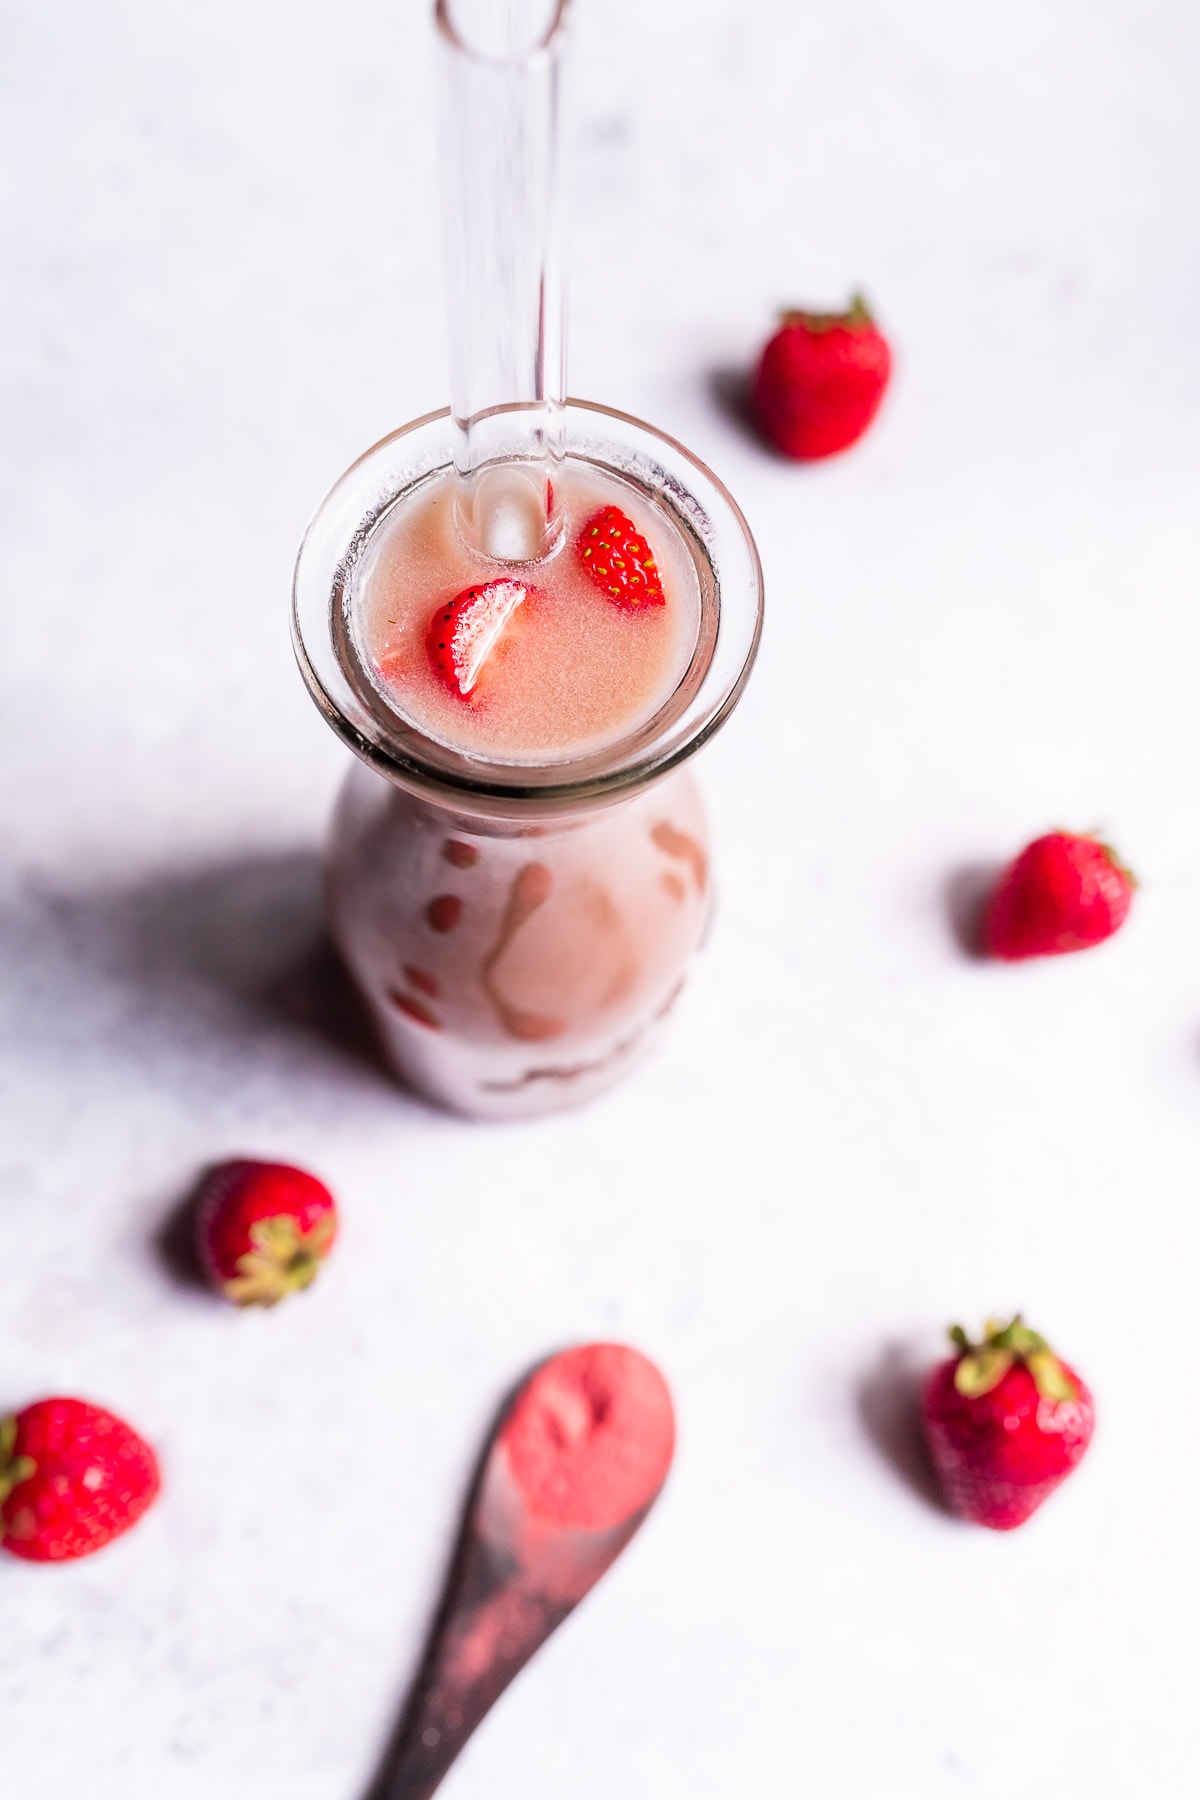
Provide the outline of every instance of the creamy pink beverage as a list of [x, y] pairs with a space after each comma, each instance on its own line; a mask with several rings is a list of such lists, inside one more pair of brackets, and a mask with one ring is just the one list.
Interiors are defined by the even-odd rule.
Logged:
[[[555, 551], [534, 563], [502, 563], [475, 550], [458, 527], [454, 476], [437, 476], [380, 522], [360, 566], [353, 603], [354, 637], [364, 668], [396, 711], [427, 736], [467, 755], [507, 764], [548, 764], [603, 751], [654, 718], [680, 687], [698, 649], [702, 598], [696, 562], [678, 526], [630, 483], [570, 464], [556, 484], [561, 530]], [[474, 648], [483, 652], [469, 694], [444, 675], [428, 646], [430, 628], [463, 591], [497, 582], [507, 584], [506, 600], [516, 600], [489, 644], [485, 628]], [[650, 554], [651, 599], [635, 569], [611, 569], [607, 585], [585, 528], [615, 506]], [[498, 623], [505, 600], [486, 624]]]
[[[473, 813], [468, 800], [454, 810], [364, 772], [350, 781], [337, 814], [329, 884], [333, 930], [372, 1011], [389, 1060], [409, 1084], [460, 1111], [491, 1117], [518, 1116], [574, 1103], [609, 1085], [650, 1042], [682, 986], [685, 966], [702, 935], [708, 908], [708, 849], [703, 811], [689, 774], [678, 772], [611, 805]], [[535, 564], [499, 563], [468, 545], [458, 527], [452, 474], [433, 476], [383, 514], [362, 550], [349, 591], [349, 641], [360, 675], [401, 724], [489, 775], [602, 764], [616, 748], [661, 730], [701, 677], [711, 629], [698, 554], [668, 509], [617, 477], [568, 463], [557, 498], [564, 526], [555, 551]], [[588, 527], [616, 506], [643, 561], [593, 569]], [[463, 657], [453, 662], [455, 607], [475, 589], [488, 595], [478, 630], [468, 619]]]

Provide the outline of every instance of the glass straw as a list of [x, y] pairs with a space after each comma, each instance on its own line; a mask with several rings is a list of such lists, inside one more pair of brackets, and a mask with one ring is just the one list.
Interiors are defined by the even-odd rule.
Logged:
[[456, 428], [457, 518], [464, 537], [487, 555], [509, 563], [536, 560], [553, 549], [561, 533], [559, 466], [562, 458], [565, 379], [560, 131], [562, 67], [570, 0], [436, 0], [440, 50], [440, 158], [448, 307], [452, 411]]

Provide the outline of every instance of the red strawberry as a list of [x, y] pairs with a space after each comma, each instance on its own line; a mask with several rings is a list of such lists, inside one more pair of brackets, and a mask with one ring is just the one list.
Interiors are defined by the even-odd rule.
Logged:
[[0, 1422], [0, 1541], [17, 1556], [37, 1562], [66, 1561], [97, 1551], [132, 1526], [150, 1506], [159, 1491], [160, 1477], [153, 1449], [114, 1414], [79, 1399], [60, 1397], [43, 1400]]
[[879, 408], [891, 372], [891, 352], [861, 295], [855, 295], [846, 313], [784, 312], [781, 326], [764, 348], [753, 386], [753, 403], [763, 430], [772, 443], [787, 456], [800, 460], [815, 460], [843, 451], [863, 435]]
[[433, 668], [454, 694], [466, 700], [475, 689], [485, 665], [519, 607], [530, 597], [532, 590], [523, 583], [512, 578], [503, 578], [463, 590], [448, 603], [440, 605], [431, 619], [425, 645]]
[[635, 610], [645, 606], [665, 604], [665, 597], [656, 563], [646, 540], [637, 530], [630, 519], [615, 505], [607, 505], [586, 522], [576, 542], [576, 552], [586, 571], [606, 597], [625, 610]]
[[1094, 1402], [1084, 1383], [1018, 1315], [1007, 1325], [990, 1320], [982, 1344], [973, 1346], [959, 1326], [949, 1334], [961, 1353], [933, 1369], [922, 1393], [922, 1413], [929, 1449], [953, 1511], [993, 1530], [1010, 1530], [1026, 1521], [1080, 1461], [1093, 1434]]
[[331, 1192], [312, 1175], [291, 1166], [243, 1159], [230, 1161], [212, 1170], [202, 1185], [196, 1213], [198, 1248], [209, 1277], [226, 1297], [238, 1305], [271, 1305], [312, 1283], [337, 1234], [337, 1207]]
[[1129, 911], [1135, 879], [1110, 847], [1091, 836], [1056, 831], [1031, 842], [1004, 872], [988, 904], [982, 929], [986, 953], [1007, 961], [1081, 950], [1104, 941], [1120, 927]]

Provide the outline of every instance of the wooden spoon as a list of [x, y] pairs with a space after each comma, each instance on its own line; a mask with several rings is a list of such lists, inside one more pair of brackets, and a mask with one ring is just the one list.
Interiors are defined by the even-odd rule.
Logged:
[[394, 1742], [367, 1800], [428, 1800], [469, 1737], [517, 1673], [602, 1576], [633, 1537], [662, 1489], [674, 1449], [674, 1426], [669, 1393], [656, 1368], [637, 1352], [618, 1345], [587, 1345], [565, 1352], [537, 1370], [504, 1415], [475, 1486], [439, 1618]]

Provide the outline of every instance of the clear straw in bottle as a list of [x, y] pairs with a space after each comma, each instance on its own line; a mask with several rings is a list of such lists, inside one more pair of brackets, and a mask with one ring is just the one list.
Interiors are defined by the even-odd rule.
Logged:
[[535, 561], [553, 549], [561, 532], [558, 471], [563, 457], [565, 377], [560, 129], [561, 91], [569, 0], [438, 0], [442, 200], [448, 298], [452, 409], [456, 428], [457, 516], [463, 535], [485, 554], [505, 562]]

